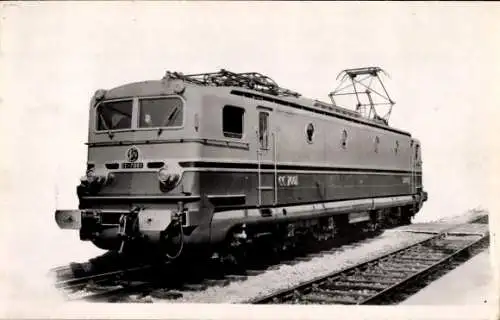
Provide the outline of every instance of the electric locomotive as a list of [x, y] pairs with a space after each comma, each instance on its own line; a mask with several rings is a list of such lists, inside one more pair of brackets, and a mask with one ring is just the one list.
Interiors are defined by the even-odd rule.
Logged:
[[[108, 90], [97, 90], [91, 101], [89, 111], [88, 152], [87, 170], [76, 189], [80, 208], [72, 210], [56, 210], [55, 219], [60, 228], [78, 230], [82, 241], [91, 241], [101, 249], [121, 251], [138, 250], [164, 254], [173, 260], [189, 248], [216, 248], [242, 246], [264, 235], [272, 235], [278, 241], [297, 241], [297, 235], [311, 233], [318, 237], [334, 237], [345, 228], [376, 228], [409, 223], [428, 198], [422, 183], [421, 143], [408, 132], [389, 126], [388, 120], [393, 104], [378, 75], [384, 71], [377, 67], [346, 69], [340, 74], [354, 91], [345, 92], [345, 86], [330, 93], [331, 103], [306, 98], [295, 92], [281, 87], [268, 77], [257, 73], [236, 73], [224, 70], [218, 72], [189, 75], [168, 71], [161, 80], [130, 83]], [[347, 95], [355, 98], [355, 110], [339, 106], [336, 99]], [[373, 79], [380, 82], [383, 91], [377, 91], [370, 87]], [[389, 110], [384, 117], [376, 108], [385, 103]], [[374, 97], [384, 97], [384, 103], [374, 103]]]

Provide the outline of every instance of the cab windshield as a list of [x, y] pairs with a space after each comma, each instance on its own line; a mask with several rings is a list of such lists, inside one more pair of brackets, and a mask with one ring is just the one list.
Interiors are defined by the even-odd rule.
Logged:
[[97, 107], [97, 131], [127, 130], [139, 128], [151, 128], [180, 127], [183, 123], [183, 110], [182, 106], [183, 102], [180, 98], [172, 97], [162, 97], [158, 98], [141, 98], [138, 100], [137, 121], [133, 123], [134, 105], [133, 99], [113, 101], [103, 101]]
[[132, 124], [133, 100], [123, 100], [121, 101], [108, 101], [100, 103], [97, 109], [97, 130], [113, 130], [130, 129]]
[[139, 128], [164, 127], [182, 127], [183, 119], [182, 99], [170, 97], [168, 98], [143, 98], [139, 100]]

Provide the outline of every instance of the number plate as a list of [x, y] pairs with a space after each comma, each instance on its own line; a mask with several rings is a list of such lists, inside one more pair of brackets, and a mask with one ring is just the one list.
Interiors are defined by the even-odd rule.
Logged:
[[139, 162], [138, 163], [134, 163], [126, 162], [127, 163], [123, 163], [122, 166], [123, 169], [136, 169], [143, 168], [143, 163]]

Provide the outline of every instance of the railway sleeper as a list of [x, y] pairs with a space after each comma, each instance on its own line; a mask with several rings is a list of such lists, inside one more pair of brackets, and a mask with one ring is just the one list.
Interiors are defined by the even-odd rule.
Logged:
[[448, 256], [454, 253], [460, 249], [466, 246], [465, 244], [464, 246], [460, 246], [456, 248], [440, 248], [442, 253], [443, 253], [444, 256]]
[[183, 293], [175, 290], [165, 289], [158, 289], [150, 292], [149, 295], [154, 298], [161, 299], [168, 299], [166, 300], [178, 299], [183, 297]]
[[421, 267], [425, 267], [429, 265], [428, 261], [426, 264], [424, 261], [421, 261], [401, 260], [395, 258], [393, 258], [388, 260], [380, 262], [379, 266], [400, 267], [404, 268]]
[[406, 273], [411, 272], [417, 272], [426, 268], [426, 266], [418, 265], [403, 265], [395, 263], [390, 263], [392, 264], [382, 264], [378, 266], [381, 270], [393, 272], [402, 272]]
[[442, 259], [449, 256], [449, 255], [454, 253], [458, 250], [442, 250], [441, 252], [437, 253], [432, 253], [422, 252], [414, 256], [416, 258], [425, 258], [427, 259], [432, 258], [441, 260]]
[[482, 237], [480, 236], [482, 235], [470, 235], [462, 234], [464, 235], [453, 234], [444, 239], [440, 239], [435, 242], [436, 245], [449, 246], [447, 245], [456, 246], [454, 245], [462, 246], [473, 242]]
[[379, 266], [376, 266], [365, 270], [361, 275], [368, 273], [373, 273], [378, 274], [382, 276], [392, 276], [393, 274], [398, 275], [402, 275], [408, 273], [409, 271], [405, 269], [395, 268], [394, 269], [388, 268], [383, 268]]
[[441, 260], [447, 256], [448, 255], [443, 254], [437, 255], [431, 255], [427, 256], [420, 254], [422, 255], [405, 255], [399, 256], [396, 258], [401, 260], [418, 261], [433, 261], [437, 262]]
[[106, 288], [110, 286], [111, 285], [116, 285], [118, 279], [112, 278], [108, 279], [98, 279], [94, 280], [92, 279], [87, 282], [83, 284], [86, 290], [98, 290], [102, 288]]
[[250, 276], [254, 276], [259, 275], [265, 272], [265, 270], [250, 269], [246, 269], [248, 270], [245, 270], [246, 275]]
[[394, 263], [408, 264], [413, 263], [419, 265], [425, 266], [429, 266], [441, 260], [442, 259], [426, 259], [422, 258], [418, 259], [402, 258], [398, 257], [399, 258], [394, 258], [392, 261], [396, 262]]
[[[377, 277], [385, 277], [389, 274], [386, 272], [384, 272], [376, 266], [372, 266], [369, 268], [367, 268], [362, 271], [361, 270], [357, 270], [351, 273], [348, 274], [351, 276], [364, 277], [367, 275], [373, 275]], [[394, 275], [394, 277], [404, 277], [404, 275]]]
[[243, 281], [247, 279], [249, 277], [246, 275], [225, 275], [225, 278], [229, 280], [230, 281]]
[[223, 287], [229, 285], [230, 281], [229, 279], [205, 279], [204, 281], [203, 279], [203, 284], [207, 285], [208, 286], [221, 286]]
[[414, 273], [419, 270], [414, 270], [402, 268], [397, 268], [381, 267], [380, 265], [378, 269], [377, 267], [377, 271], [380, 271], [387, 274], [387, 273], [391, 274], [394, 273], [398, 274], [399, 273], [409, 274]]
[[394, 259], [387, 264], [392, 265], [394, 265], [411, 268], [425, 268], [431, 265], [435, 264], [435, 262], [433, 261], [417, 260], [410, 261], [412, 260], [404, 260]]
[[361, 277], [350, 276], [346, 277], [343, 277], [337, 280], [342, 281], [357, 283], [366, 283], [368, 282], [373, 283], [377, 283], [391, 285], [396, 283], [400, 280], [388, 279], [386, 278], [381, 276], [373, 277]]
[[343, 295], [358, 297], [369, 297], [379, 292], [379, 290], [371, 290], [363, 289], [363, 291], [357, 290], [341, 290], [317, 288], [310, 292], [333, 296], [345, 296]]
[[407, 277], [407, 275], [405, 274], [393, 274], [381, 273], [367, 272], [362, 274], [363, 277], [374, 278], [378, 277], [382, 277], [388, 279], [397, 279], [401, 280]]
[[382, 284], [367, 282], [353, 282], [341, 281], [337, 281], [337, 282], [326, 284], [325, 285], [328, 289], [335, 290], [347, 290], [360, 289], [377, 290], [384, 289], [388, 286]]
[[326, 254], [325, 253], [321, 253], [322, 252], [318, 253], [312, 253], [308, 254], [308, 257], [314, 258], [317, 257], [322, 257]]
[[471, 243], [469, 242], [467, 243], [458, 244], [452, 245], [447, 245], [445, 249], [451, 251], [450, 253], [457, 251], [463, 248], [468, 246]]
[[309, 261], [313, 259], [313, 257], [309, 256], [305, 256], [307, 257], [297, 257], [293, 259], [296, 260], [300, 262], [305, 262]]
[[353, 298], [349, 297], [331, 297], [327, 295], [319, 294], [315, 293], [311, 293], [301, 297], [300, 300], [308, 302], [316, 303], [321, 304], [356, 304], [357, 300]]
[[186, 290], [187, 291], [202, 291], [207, 289], [209, 285], [200, 283], [195, 283], [189, 284], [187, 283], [182, 285], [182, 289]]
[[441, 255], [447, 253], [442, 251], [444, 250], [442, 248], [432, 247], [420, 247], [418, 248], [413, 248], [409, 250], [405, 250], [404, 253], [404, 254], [413, 255], [423, 255], [421, 254], [430, 255]]

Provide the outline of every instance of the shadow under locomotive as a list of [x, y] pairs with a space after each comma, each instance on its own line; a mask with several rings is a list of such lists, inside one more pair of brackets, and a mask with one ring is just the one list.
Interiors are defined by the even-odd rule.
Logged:
[[[270, 79], [257, 73], [234, 73], [223, 70], [216, 73], [189, 75], [168, 72], [162, 80], [131, 83], [109, 90], [98, 90], [91, 101], [89, 119], [87, 172], [77, 189], [80, 204], [78, 210], [56, 210], [55, 220], [61, 228], [79, 230], [81, 241], [91, 241], [102, 249], [151, 255], [174, 259], [191, 252], [228, 257], [238, 256], [263, 239], [280, 250], [299, 245], [306, 237], [324, 241], [358, 229], [374, 230], [401, 224], [408, 224], [427, 199], [422, 183], [422, 164], [419, 141], [406, 132], [388, 126], [388, 119], [393, 102], [388, 96], [378, 75], [382, 70], [378, 68], [344, 69], [344, 80], [351, 80], [353, 92], [343, 92], [344, 87], [331, 93], [332, 104], [302, 97], [296, 93], [278, 86]], [[334, 96], [355, 95], [357, 103], [355, 111], [336, 106]], [[382, 86], [383, 95], [365, 82], [369, 78], [376, 78]], [[377, 111], [377, 107], [385, 104], [390, 108], [383, 118]], [[376, 96], [385, 96], [386, 102], [374, 101]]]

